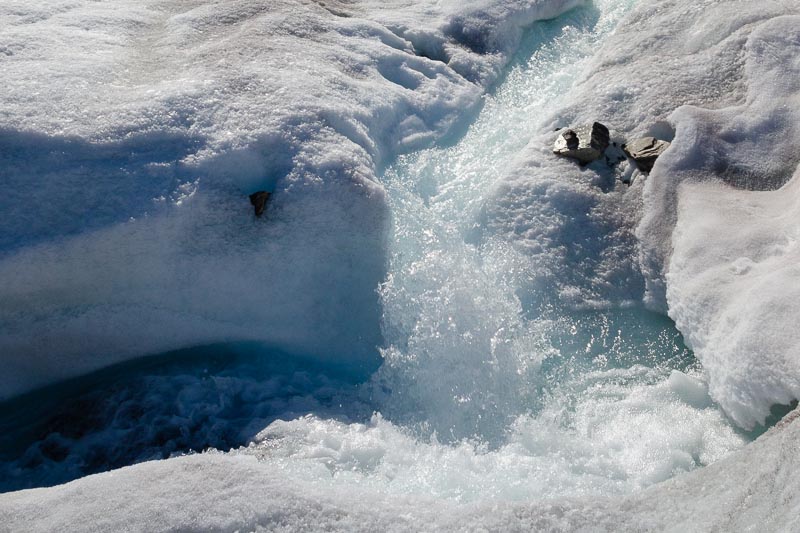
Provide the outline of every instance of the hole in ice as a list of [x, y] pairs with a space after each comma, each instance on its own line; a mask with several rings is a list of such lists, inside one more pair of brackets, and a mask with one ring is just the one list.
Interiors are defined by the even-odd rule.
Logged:
[[763, 425], [756, 426], [748, 435], [751, 439], [755, 439], [767, 431], [771, 427], [781, 424], [785, 417], [797, 409], [798, 405], [798, 400], [794, 400], [788, 404], [775, 404], [771, 406], [770, 413], [767, 417]]

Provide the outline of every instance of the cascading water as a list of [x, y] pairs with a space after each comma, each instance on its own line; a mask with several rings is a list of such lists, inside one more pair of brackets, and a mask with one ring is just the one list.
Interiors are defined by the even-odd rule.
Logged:
[[[314, 483], [357, 483], [396, 493], [423, 493], [457, 500], [534, 498], [581, 494], [609, 494], [633, 490], [716, 460], [746, 442], [710, 401], [695, 361], [670, 321], [636, 306], [644, 285], [635, 267], [635, 238], [618, 230], [619, 210], [630, 208], [625, 187], [607, 183], [582, 183], [568, 198], [536, 197], [544, 220], [557, 227], [532, 244], [537, 253], [531, 255], [509, 240], [501, 218], [486, 213], [497, 183], [528, 141], [543, 129], [543, 119], [575, 79], [584, 60], [629, 9], [633, 2], [608, 0], [534, 27], [506, 79], [487, 100], [477, 121], [457, 144], [400, 157], [383, 175], [394, 218], [389, 275], [381, 290], [384, 313], [385, 363], [360, 394], [379, 412], [367, 424], [350, 424], [313, 417], [272, 424], [249, 451]], [[601, 280], [597, 270], [607, 256], [619, 259], [624, 287]], [[584, 205], [605, 213], [603, 221], [579, 226]]]
[[[630, 0], [603, 0], [533, 28], [507, 74], [464, 137], [454, 145], [400, 157], [383, 175], [393, 217], [388, 278], [380, 289], [384, 315], [384, 365], [365, 385], [305, 363], [263, 365], [257, 357], [191, 356], [188, 361], [125, 370], [127, 382], [83, 394], [61, 424], [19, 430], [8, 439], [30, 443], [26, 450], [3, 444], [5, 489], [60, 482], [94, 471], [206, 447], [228, 448], [254, 441], [237, 453], [253, 454], [301, 482], [342, 487], [356, 484], [395, 494], [423, 494], [460, 501], [535, 498], [627, 492], [716, 460], [746, 442], [711, 402], [693, 358], [670, 321], [637, 307], [643, 284], [634, 268], [635, 239], [618, 229], [614, 219], [630, 204], [624, 190], [610, 181], [581, 183], [567, 195], [542, 188], [533, 218], [545, 230], [530, 232], [523, 246], [509, 237], [516, 207], [497, 197], [498, 185], [530, 139], [545, 128], [545, 118], [571, 86], [585, 61], [634, 3]], [[599, 274], [612, 259], [623, 273], [615, 278]], [[0, 417], [0, 427], [13, 428], [20, 421]], [[588, 208], [601, 213], [599, 220], [586, 218]]]

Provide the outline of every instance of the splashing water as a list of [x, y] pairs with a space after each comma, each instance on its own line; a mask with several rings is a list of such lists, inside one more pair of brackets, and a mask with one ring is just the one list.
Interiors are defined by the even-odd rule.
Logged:
[[[629, 9], [633, 2], [606, 1], [535, 26], [503, 84], [488, 98], [477, 121], [457, 144], [400, 157], [384, 174], [394, 218], [389, 275], [381, 290], [384, 311], [385, 363], [362, 392], [379, 413], [366, 423], [350, 424], [311, 417], [271, 425], [249, 451], [315, 483], [357, 483], [396, 493], [423, 493], [463, 501], [479, 499], [511, 499], [628, 492], [716, 460], [746, 442], [709, 399], [701, 373], [671, 321], [633, 306], [630, 296], [644, 286], [637, 272], [626, 274], [632, 285], [599, 299], [592, 267], [571, 276], [596, 255], [633, 256], [634, 237], [614, 234], [617, 225], [611, 219], [588, 238], [576, 231], [570, 233], [571, 212], [599, 194], [592, 183], [585, 184], [586, 194], [563, 199], [539, 198], [567, 242], [593, 239], [605, 243], [602, 248], [564, 255], [562, 243], [542, 238], [536, 262], [505, 238], [506, 232], [486, 220], [484, 210], [493, 188], [532, 136], [541, 132], [542, 118], [575, 79], [588, 55]], [[564, 305], [564, 294], [590, 294], [591, 305]], [[626, 191], [610, 191], [607, 202], [618, 202]], [[561, 271], [571, 286], [555, 281]]]
[[[368, 382], [275, 355], [267, 365], [246, 347], [232, 348], [236, 355], [191, 356], [190, 360], [124, 370], [125, 382], [96, 378], [116, 385], [81, 395], [82, 400], [61, 411], [61, 423], [19, 430], [5, 439], [32, 442], [24, 451], [1, 442], [0, 490], [56, 483], [108, 468], [210, 447], [225, 449], [251, 443], [233, 453], [252, 454], [301, 482], [345, 490], [354, 484], [393, 494], [423, 494], [460, 502], [626, 493], [719, 459], [746, 442], [711, 401], [700, 370], [669, 319], [646, 312], [633, 304], [643, 284], [633, 266], [618, 260], [628, 284], [620, 288], [598, 279], [599, 256], [631, 259], [636, 244], [631, 236], [616, 232], [614, 205], [625, 203], [623, 190], [600, 191], [590, 182], [565, 197], [544, 192], [535, 201], [551, 231], [536, 233], [522, 246], [510, 239], [502, 218], [514, 218], [514, 208], [496, 197], [495, 188], [531, 138], [541, 132], [548, 112], [569, 89], [594, 49], [632, 7], [633, 0], [604, 0], [531, 28], [522, 50], [468, 132], [456, 144], [400, 157], [383, 175], [393, 216], [389, 276], [380, 289], [383, 307], [384, 364]], [[580, 226], [576, 221], [588, 205], [608, 210], [604, 223]], [[19, 420], [0, 415], [0, 429], [13, 427]], [[488, 204], [504, 215], [490, 217]], [[8, 405], [4, 412], [23, 412]]]

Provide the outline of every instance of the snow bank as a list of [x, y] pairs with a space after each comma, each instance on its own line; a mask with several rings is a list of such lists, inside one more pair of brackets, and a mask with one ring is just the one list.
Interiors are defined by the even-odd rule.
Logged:
[[[0, 214], [0, 352], [3, 356], [0, 398], [129, 358], [177, 348], [231, 340], [258, 341], [293, 352], [321, 354], [372, 370], [380, 361], [375, 347], [381, 343], [376, 287], [385, 275], [386, 202], [374, 172], [397, 152], [422, 147], [446, 135], [480, 106], [483, 88], [493, 82], [519, 38], [521, 26], [580, 4], [579, 0], [491, 1], [434, 3], [386, 2], [215, 1], [180, 3], [161, 1], [100, 3], [80, 0], [67, 2], [5, 1], [0, 9], [0, 60], [4, 83], [0, 121]], [[247, 195], [262, 188], [273, 192], [265, 219], [254, 219]]]
[[[779, 189], [793, 175], [800, 159], [797, 148], [800, 143], [800, 63], [800, 5], [777, 1], [642, 2], [587, 64], [582, 78], [568, 96], [568, 104], [540, 120], [540, 131], [497, 187], [485, 210], [487, 226], [526, 254], [557, 290], [560, 305], [586, 306], [645, 299], [648, 306], [672, 316], [710, 377], [712, 396], [739, 425], [748, 428], [764, 420], [772, 405], [798, 398], [800, 371], [795, 330], [797, 272], [791, 265], [796, 185], [763, 196], [759, 193], [728, 191], [716, 182], [751, 191]], [[613, 186], [613, 178], [625, 172], [624, 165], [614, 173], [599, 162], [584, 169], [548, 154], [558, 127], [595, 121], [607, 123], [623, 140], [650, 134], [673, 142], [648, 177], [638, 177], [630, 189]], [[543, 239], [562, 251], [561, 258], [541, 248]], [[707, 186], [683, 185], [690, 182], [715, 183]]]
[[800, 216], [800, 171], [792, 180], [778, 191], [756, 192], [737, 190], [718, 183], [685, 184], [680, 190], [678, 221], [673, 237], [674, 249], [667, 276], [670, 311], [710, 375], [710, 392], [739, 425], [749, 427], [765, 421], [773, 404], [787, 404], [800, 397], [800, 332], [795, 325], [800, 312], [800, 232], [797, 221]]
[[800, 525], [800, 479], [795, 475], [800, 465], [795, 443], [800, 439], [800, 423], [796, 420], [770, 431], [750, 446], [706, 468], [679, 477], [624, 498], [574, 499], [535, 503], [475, 503], [462, 505], [422, 496], [389, 497], [368, 487], [353, 485], [344, 493], [324, 484], [310, 484], [288, 476], [250, 455], [203, 454], [146, 463], [89, 477], [53, 488], [29, 490], [0, 495], [0, 523], [10, 531], [52, 531], [66, 528], [77, 531], [167, 531], [171, 530], [272, 531], [324, 530], [329, 531], [674, 531], [750, 530], [795, 531]]
[[[772, 404], [787, 404], [800, 397], [800, 339], [795, 325], [800, 312], [797, 288], [799, 280], [796, 221], [800, 199], [797, 146], [800, 141], [800, 16], [781, 16], [753, 26], [743, 47], [742, 83], [747, 93], [739, 105], [712, 110], [688, 106], [677, 109], [669, 118], [676, 128], [675, 140], [648, 183], [649, 210], [640, 227], [646, 260], [651, 259], [665, 271], [668, 310], [709, 375], [711, 395], [739, 425], [748, 428], [765, 421]], [[794, 173], [796, 178], [781, 188]], [[775, 189], [772, 193], [752, 191]]]

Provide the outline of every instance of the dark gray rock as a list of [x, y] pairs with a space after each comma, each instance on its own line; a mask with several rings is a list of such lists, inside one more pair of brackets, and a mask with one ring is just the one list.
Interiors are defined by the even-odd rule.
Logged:
[[595, 122], [590, 126], [585, 126], [573, 129], [564, 130], [558, 137], [555, 142], [553, 149], [554, 153], [561, 156], [568, 157], [578, 160], [582, 164], [587, 164], [600, 158], [609, 145], [610, 139], [610, 134], [608, 128], [599, 122]]
[[633, 159], [640, 171], [647, 173], [651, 171], [656, 160], [669, 146], [669, 142], [657, 139], [653, 137], [645, 137], [631, 142], [623, 146], [626, 155]]
[[248, 196], [250, 201], [254, 208], [255, 213], [256, 217], [260, 217], [265, 211], [267, 202], [270, 196], [270, 193], [265, 191], [258, 191]]
[[592, 147], [601, 152], [605, 151], [608, 147], [610, 142], [610, 133], [608, 128], [600, 122], [594, 122], [592, 126], [590, 143]]
[[577, 134], [572, 130], [568, 130], [561, 135], [566, 143], [567, 149], [571, 151], [577, 150], [579, 146], [579, 140]]

